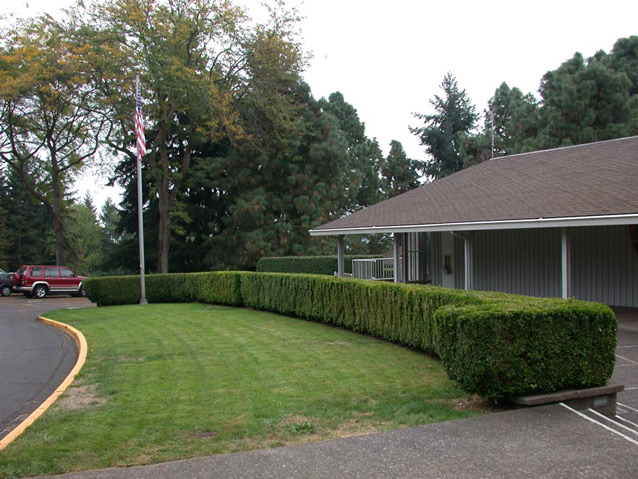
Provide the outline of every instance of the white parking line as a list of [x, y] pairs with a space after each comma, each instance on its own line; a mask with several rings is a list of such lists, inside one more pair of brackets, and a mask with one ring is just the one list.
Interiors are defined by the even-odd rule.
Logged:
[[638, 348], [638, 345], [628, 345], [624, 346], [617, 346], [617, 349], [632, 348]]
[[638, 412], [638, 409], [636, 409], [632, 407], [625, 404], [623, 404], [619, 402], [617, 402], [617, 404], [632, 411], [637, 412]]
[[617, 357], [626, 361], [630, 362], [630, 363], [638, 365], [638, 362], [632, 360], [624, 357], [617, 354], [616, 353], [616, 357]]
[[590, 408], [589, 411], [605, 420], [611, 422], [617, 426], [629, 431], [630, 432], [634, 434], [638, 435], [638, 431], [619, 423], [613, 419], [602, 414]]
[[617, 415], [616, 418], [622, 421], [632, 425], [638, 428], [638, 424], [637, 424], [622, 417]]
[[573, 412], [585, 419], [595, 424], [600, 426], [609, 431], [617, 435], [638, 446], [638, 442], [632, 438], [604, 424], [580, 412], [561, 402], [560, 405]]

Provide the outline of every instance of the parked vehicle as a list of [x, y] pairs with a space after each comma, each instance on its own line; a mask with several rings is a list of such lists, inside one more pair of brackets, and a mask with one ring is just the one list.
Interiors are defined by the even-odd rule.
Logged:
[[4, 270], [0, 269], [0, 296], [8, 296], [12, 293], [12, 289], [13, 273], [6, 273]]
[[73, 296], [84, 296], [85, 294], [82, 288], [82, 282], [88, 278], [77, 275], [69, 268], [65, 266], [35, 265], [26, 265], [21, 267], [13, 274], [13, 290], [21, 292], [27, 297], [35, 297], [40, 299], [51, 294], [69, 294]]

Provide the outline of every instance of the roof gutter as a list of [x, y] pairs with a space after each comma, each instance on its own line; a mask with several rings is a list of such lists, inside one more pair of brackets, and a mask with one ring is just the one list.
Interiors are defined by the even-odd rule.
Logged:
[[596, 216], [528, 219], [452, 223], [387, 226], [372, 226], [348, 228], [314, 229], [309, 231], [310, 236], [322, 236], [368, 234], [423, 232], [497, 230], [545, 228], [625, 225], [638, 224], [638, 213], [630, 214]]

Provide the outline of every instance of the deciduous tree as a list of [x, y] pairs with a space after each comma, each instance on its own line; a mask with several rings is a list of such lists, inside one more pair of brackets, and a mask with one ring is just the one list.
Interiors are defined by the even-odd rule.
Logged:
[[65, 224], [68, 188], [74, 176], [97, 152], [101, 141], [110, 131], [108, 108], [98, 108], [92, 79], [93, 73], [84, 61], [83, 51], [69, 41], [64, 28], [50, 17], [45, 16], [27, 22], [9, 33], [2, 46], [2, 60], [0, 64], [0, 160], [17, 174], [26, 191], [47, 208], [55, 236], [55, 257], [58, 264], [65, 264]]
[[261, 25], [249, 26], [246, 12], [226, 0], [112, 0], [105, 3], [92, 3], [82, 23], [82, 30], [95, 49], [112, 53], [97, 68], [106, 73], [100, 86], [106, 97], [114, 104], [120, 121], [120, 138], [110, 144], [133, 161], [135, 154], [131, 135], [133, 114], [130, 87], [134, 74], [139, 72], [143, 87], [148, 149], [145, 173], [152, 178], [152, 194], [157, 199], [158, 217], [158, 271], [168, 273], [171, 236], [174, 218], [184, 212], [179, 203], [187, 183], [194, 156], [208, 144], [226, 138], [234, 142], [243, 139], [245, 135], [238, 104], [247, 95], [261, 92], [264, 105], [270, 107], [270, 117], [286, 118], [286, 104], [278, 101], [276, 92], [270, 89], [271, 81], [283, 63], [288, 68], [299, 69], [304, 61], [294, 35], [295, 16], [276, 6], [271, 11], [271, 22]]

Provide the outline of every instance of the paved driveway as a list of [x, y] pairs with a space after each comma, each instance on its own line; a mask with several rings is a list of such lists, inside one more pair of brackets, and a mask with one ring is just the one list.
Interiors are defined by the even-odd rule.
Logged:
[[75, 308], [92, 306], [86, 298], [71, 298], [64, 296], [54, 296], [39, 300], [29, 300], [23, 296], [15, 295], [0, 298], [0, 439], [6, 435], [40, 405], [61, 383], [73, 367], [77, 358], [77, 348], [73, 339], [68, 335], [37, 320], [37, 316], [54, 309]]

